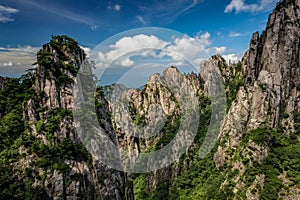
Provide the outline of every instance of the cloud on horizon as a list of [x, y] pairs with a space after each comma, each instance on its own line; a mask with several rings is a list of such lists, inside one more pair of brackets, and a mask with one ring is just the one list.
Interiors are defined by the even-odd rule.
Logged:
[[0, 47], [0, 72], [1, 76], [12, 76], [17, 77], [24, 73], [27, 69], [33, 68], [33, 64], [36, 60], [36, 54], [39, 50], [41, 48], [37, 47], [33, 47], [29, 46], [23, 47], [19, 46], [21, 47], [12, 48], [8, 48]]
[[233, 63], [238, 63], [236, 62], [241, 61], [242, 57], [240, 54], [225, 54], [227, 55], [223, 55], [223, 57], [226, 61], [228, 64]]

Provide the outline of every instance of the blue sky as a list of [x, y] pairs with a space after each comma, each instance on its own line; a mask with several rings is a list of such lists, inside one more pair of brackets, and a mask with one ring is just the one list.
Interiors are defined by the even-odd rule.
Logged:
[[[244, 54], [248, 47], [251, 34], [256, 31], [262, 31], [265, 27], [268, 16], [276, 4], [277, 0], [163, 0], [151, 0], [147, 1], [129, 0], [114, 0], [110, 1], [98, 0], [55, 0], [51, 1], [41, 0], [0, 0], [0, 75], [13, 76], [17, 76], [23, 72], [25, 68], [28, 68], [33, 59], [36, 52], [41, 45], [49, 41], [51, 35], [56, 35], [65, 34], [72, 37], [88, 50], [95, 48], [98, 44], [114, 35], [124, 31], [136, 28], [151, 27], [160, 27], [180, 32], [182, 37], [185, 35], [191, 38], [200, 38], [203, 36], [208, 43], [205, 47], [210, 54], [219, 53], [227, 58], [235, 59], [239, 58]], [[138, 32], [142, 36], [145, 32]]]

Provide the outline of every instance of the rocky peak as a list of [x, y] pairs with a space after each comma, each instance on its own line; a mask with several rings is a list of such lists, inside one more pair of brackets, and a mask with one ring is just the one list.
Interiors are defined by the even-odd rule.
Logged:
[[250, 43], [250, 46], [247, 57], [247, 76], [249, 83], [257, 79], [261, 70], [265, 70], [273, 74], [273, 81], [275, 85], [279, 85], [282, 83], [278, 82], [282, 75], [292, 79], [292, 81], [297, 81], [295, 77], [299, 77], [299, 70], [296, 69], [299, 67], [299, 32], [300, 15], [299, 8], [300, 0], [286, 0], [278, 3], [277, 6], [273, 12], [269, 17], [265, 31], [259, 36], [258, 32], [254, 33]]
[[259, 67], [255, 65], [257, 65], [258, 51], [259, 40], [260, 40], [259, 36], [259, 32], [254, 32], [250, 41], [249, 51], [246, 53], [245, 57], [247, 56], [246, 62], [247, 68], [247, 82], [250, 83], [253, 81], [251, 80], [257, 78], [258, 75]]
[[219, 54], [218, 54], [211, 56], [211, 58], [210, 59], [214, 61], [216, 65], [217, 66], [224, 65], [226, 62], [224, 58]]
[[[300, 0], [288, 0], [279, 2], [273, 12], [269, 17], [267, 25], [265, 30], [260, 36], [258, 32], [254, 33], [250, 42], [249, 49], [245, 54], [242, 67], [245, 72], [245, 83], [238, 89], [237, 98], [232, 104], [224, 121], [221, 131], [222, 134], [221, 139], [222, 144], [218, 149], [214, 156], [214, 161], [218, 167], [235, 162], [234, 166], [240, 163], [239, 171], [235, 181], [235, 193], [245, 187], [244, 183], [241, 177], [246, 176], [245, 169], [250, 167], [235, 158], [239, 151], [244, 151], [243, 156], [262, 162], [268, 155], [270, 150], [268, 145], [258, 145], [249, 140], [246, 145], [241, 143], [249, 133], [265, 126], [266, 130], [275, 129], [284, 134], [295, 133], [295, 123], [294, 112], [299, 111], [300, 93], [299, 81], [300, 73], [300, 67], [299, 63], [300, 59]], [[258, 185], [255, 180], [252, 185]], [[258, 197], [252, 198], [259, 199]]]
[[167, 77], [171, 77], [178, 78], [176, 77], [181, 76], [181, 73], [179, 71], [176, 67], [171, 67], [167, 68], [163, 73], [163, 76]]
[[289, 114], [293, 110], [299, 110], [299, 89], [300, 79], [299, 81], [300, 71], [299, 63], [300, 61], [300, 9], [299, 10], [300, 0], [287, 0], [279, 2], [273, 12], [269, 17], [265, 31], [259, 36], [258, 32], [254, 33], [250, 43], [250, 47], [244, 58], [246, 65], [246, 84], [249, 84], [253, 86], [258, 85], [270, 96], [269, 100], [275, 112], [273, 126], [277, 127], [279, 122], [278, 120], [280, 111], [279, 108], [285, 105]]
[[[300, 109], [299, 104], [300, 96], [299, 85], [300, 67], [299, 63], [300, 55], [300, 37], [299, 33], [300, 21], [300, 17], [299, 0], [291, 0], [279, 2], [273, 12], [270, 16], [265, 30], [260, 36], [258, 32], [253, 33], [249, 48], [244, 57], [243, 60], [246, 75], [245, 86], [240, 88], [237, 97], [237, 101], [231, 107], [224, 124], [223, 134], [232, 133], [240, 138], [239, 133], [244, 129], [250, 130], [258, 127], [262, 124], [272, 127], [277, 127], [281, 124], [285, 123], [286, 130], [288, 133], [293, 126], [293, 111]], [[287, 119], [280, 122], [279, 118], [281, 113], [287, 113]], [[230, 134], [230, 140], [235, 144], [239, 139]], [[236, 127], [227, 131], [228, 125]]]
[[[84, 52], [73, 39], [66, 36], [54, 36], [50, 42], [44, 45], [37, 55], [37, 62], [38, 66], [34, 77], [35, 79], [33, 86], [36, 95], [27, 102], [27, 117], [29, 128], [28, 132], [35, 138], [37, 153], [34, 150], [30, 155], [33, 159], [28, 165], [32, 165], [39, 174], [44, 174], [43, 181], [35, 179], [34, 187], [39, 187], [43, 189], [49, 198], [54, 199], [124, 199], [127, 195], [130, 200], [131, 190], [125, 186], [125, 178], [124, 173], [110, 168], [95, 156], [90, 154], [85, 147], [77, 129], [79, 126], [74, 119], [72, 110], [75, 111], [74, 103], [73, 88], [75, 81], [81, 81], [75, 78], [79, 69], [90, 70], [91, 66], [85, 58]], [[110, 118], [109, 107], [101, 91], [97, 91], [97, 98], [96, 98], [99, 120], [105, 132], [110, 138], [115, 139], [115, 133]], [[18, 161], [17, 166], [24, 166], [24, 159]], [[44, 162], [44, 165], [38, 165], [39, 162]], [[26, 147], [23, 151], [27, 151]], [[46, 150], [44, 153], [39, 153]]]
[[86, 56], [83, 50], [79, 47], [77, 42], [71, 38], [67, 36], [53, 36], [51, 41], [43, 46], [43, 47], [37, 54], [37, 62], [38, 66], [36, 70], [36, 78], [34, 86], [35, 90], [42, 95], [43, 103], [47, 108], [73, 108], [72, 95], [72, 89], [71, 84], [74, 82], [77, 72], [81, 66], [86, 62], [85, 59]]

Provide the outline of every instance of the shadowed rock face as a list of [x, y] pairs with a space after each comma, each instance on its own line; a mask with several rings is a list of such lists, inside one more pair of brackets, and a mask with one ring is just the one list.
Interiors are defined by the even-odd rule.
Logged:
[[[250, 42], [249, 49], [242, 60], [241, 73], [243, 73], [244, 85], [239, 88], [236, 96], [229, 109], [221, 129], [220, 144], [213, 158], [217, 168], [228, 166], [238, 170], [238, 174], [233, 178], [234, 186], [233, 192], [236, 194], [241, 190], [245, 190], [247, 199], [259, 199], [259, 193], [252, 194], [251, 190], [264, 187], [265, 174], [257, 175], [253, 183], [245, 189], [246, 185], [242, 180], [248, 167], [241, 161], [233, 161], [233, 158], [241, 151], [244, 158], [251, 159], [256, 162], [261, 163], [268, 157], [270, 148], [265, 145], [260, 145], [250, 140], [245, 146], [240, 146], [245, 133], [260, 127], [281, 128], [284, 133], [290, 133], [295, 131], [295, 124], [293, 115], [293, 111], [300, 111], [299, 103], [300, 99], [300, 89], [299, 85], [300, 69], [300, 53], [300, 28], [300, 15], [299, 0], [293, 0], [280, 2], [270, 16], [265, 30], [261, 35], [257, 32], [254, 33]], [[149, 80], [143, 91], [135, 90], [124, 91], [130, 98], [131, 105], [134, 109], [134, 114], [139, 116], [138, 123], [145, 123], [154, 117], [156, 113], [149, 110], [149, 105], [155, 103], [160, 104], [164, 112], [169, 116], [180, 111], [172, 97], [172, 93], [159, 84], [160, 75], [152, 75]], [[237, 68], [228, 66], [220, 56], [216, 55], [211, 58], [209, 62], [202, 64], [201, 73], [202, 78], [197, 75], [188, 75], [187, 78], [191, 81], [192, 85], [193, 91], [199, 95], [203, 94], [209, 96], [208, 86], [213, 83], [203, 82], [208, 74], [205, 67], [212, 63], [217, 66], [225, 84], [229, 84], [235, 77], [237, 73]], [[149, 140], [142, 140], [133, 137], [127, 132], [123, 130], [127, 127], [117, 125], [117, 134], [120, 147], [128, 150], [133, 158], [138, 156], [141, 152], [156, 145], [164, 135], [163, 131], [155, 137]], [[148, 175], [148, 188], [150, 192], [161, 182], [170, 178], [172, 186], [182, 171], [175, 162], [172, 166], [157, 171]], [[176, 70], [171, 68], [163, 75], [172, 78], [177, 78]], [[113, 120], [124, 122], [129, 116], [122, 120], [122, 115], [116, 115]], [[289, 194], [285, 194], [286, 200], [291, 196], [296, 197], [298, 189], [294, 189], [296, 192]], [[286, 113], [286, 117], [282, 118], [281, 113]], [[184, 162], [188, 163], [190, 162], [187, 158]], [[226, 185], [226, 181], [222, 184]]]
[[[231, 162], [235, 153], [230, 155], [225, 153], [232, 150], [242, 149], [240, 145], [245, 133], [260, 127], [280, 128], [284, 133], [290, 133], [295, 131], [295, 125], [293, 111], [300, 111], [300, 78], [300, 4], [299, 0], [281, 1], [269, 17], [267, 25], [265, 30], [260, 36], [258, 32], [254, 33], [250, 42], [249, 50], [245, 54], [243, 61], [243, 68], [245, 72], [245, 81], [244, 86], [239, 89], [236, 101], [232, 103], [225, 120], [221, 132], [221, 140], [226, 146], [219, 147], [214, 159], [217, 166], [222, 166]], [[250, 142], [244, 150], [244, 156], [262, 161], [268, 156], [268, 146], [261, 149], [255, 144]], [[243, 181], [236, 181], [236, 192], [243, 187]], [[245, 167], [242, 163], [239, 172], [239, 177], [243, 176]], [[248, 199], [259, 199], [256, 193], [254, 196], [247, 192]], [[255, 179], [254, 185], [263, 180], [262, 176]], [[282, 113], [285, 113], [285, 118], [281, 117]], [[296, 192], [290, 196], [295, 197]], [[290, 199], [289, 194], [285, 198]], [[299, 198], [299, 189], [298, 194], [297, 198]]]
[[250, 44], [250, 48], [245, 57], [247, 69], [246, 79], [249, 84], [253, 86], [256, 83], [266, 89], [268, 95], [272, 96], [268, 99], [271, 104], [271, 109], [275, 111], [272, 124], [273, 127], [278, 127], [280, 107], [286, 103], [287, 114], [294, 110], [299, 110], [299, 88], [300, 64], [299, 66], [300, 58], [299, 50], [300, 48], [300, 1], [295, 0], [293, 1], [284, 1], [278, 5], [270, 16], [265, 30], [259, 37], [258, 33], [254, 33]]
[[299, 80], [300, 74], [300, 67], [299, 63], [300, 55], [299, 53], [300, 49], [300, 12], [299, 5], [300, 1], [296, 0], [289, 3], [283, 7], [279, 4], [269, 18], [265, 31], [260, 35], [256, 31], [252, 37], [249, 49], [246, 53], [243, 59], [245, 74], [245, 86], [240, 89], [237, 97], [237, 101], [232, 106], [228, 114], [227, 120], [224, 124], [223, 135], [228, 134], [232, 136], [239, 133], [244, 129], [254, 129], [264, 123], [268, 124], [270, 127], [277, 128], [279, 124], [279, 115], [282, 108], [290, 117], [286, 120], [288, 124], [283, 126], [291, 128], [285, 130], [288, 132], [294, 129], [292, 114], [293, 110], [300, 110], [299, 104], [300, 96]]
[[[218, 66], [218, 72], [227, 87], [239, 72], [245, 76], [238, 80], [244, 80], [243, 86], [237, 88], [237, 95], [233, 99], [222, 126], [219, 139], [220, 143], [211, 159], [220, 173], [224, 174], [225, 180], [220, 186], [220, 190], [230, 185], [233, 195], [237, 200], [239, 191], [243, 190], [247, 199], [261, 199], [258, 191], [263, 189], [268, 176], [263, 173], [256, 175], [250, 183], [245, 180], [247, 169], [255, 162], [261, 165], [269, 155], [271, 150], [268, 145], [260, 144], [250, 140], [243, 144], [243, 139], [249, 131], [262, 127], [281, 129], [284, 134], [289, 134], [295, 131], [294, 111], [300, 111], [300, 0], [287, 0], [279, 3], [270, 16], [265, 31], [260, 35], [257, 31], [253, 34], [249, 47], [242, 61], [242, 65], [240, 69], [227, 65], [222, 57], [217, 55], [201, 65], [202, 75], [194, 74], [183, 75], [175, 68], [168, 68], [163, 75], [156, 74], [150, 77], [146, 86], [141, 90], [128, 90], [124, 87], [119, 85], [112, 86], [108, 89], [118, 91], [105, 99], [101, 93], [96, 98], [100, 106], [97, 109], [98, 119], [103, 130], [120, 149], [128, 152], [131, 161], [137, 159], [141, 153], [162, 148], [176, 133], [176, 125], [183, 109], [193, 107], [195, 102], [185, 102], [185, 108], [179, 107], [180, 94], [185, 92], [196, 96], [197, 103], [201, 102], [201, 97], [208, 97], [213, 91], [208, 88], [214, 88], [214, 82], [210, 82], [208, 66]], [[44, 177], [34, 179], [32, 188], [41, 187], [43, 192], [44, 199], [133, 199], [132, 183], [135, 175], [123, 173], [108, 167], [85, 150], [76, 131], [76, 125], [70, 112], [74, 109], [74, 99], [73, 84], [77, 81], [76, 76], [78, 70], [82, 66], [89, 70], [89, 64], [85, 59], [85, 55], [74, 40], [64, 36], [53, 37], [50, 43], [44, 45], [38, 55], [36, 72], [33, 87], [36, 93], [36, 97], [29, 100], [24, 104], [24, 117], [28, 123], [28, 134], [33, 135], [39, 152], [34, 152], [23, 144], [17, 151], [24, 156], [17, 159], [12, 166], [25, 176], [25, 171], [31, 167], [32, 171], [27, 172], [28, 177]], [[176, 180], [182, 173], [189, 172], [194, 161], [190, 159], [187, 151], [185, 157], [169, 166], [148, 174], [146, 192], [150, 193], [156, 189], [159, 184], [167, 180], [170, 188], [176, 184]], [[290, 182], [287, 178], [286, 172], [282, 172], [279, 177], [283, 184], [291, 189], [282, 195], [284, 199], [300, 199], [300, 190], [295, 186], [289, 186]], [[132, 134], [134, 127], [127, 121], [131, 118], [133, 124], [141, 126], [149, 124], [146, 134], [160, 130], [157, 135], [144, 139], [136, 137]], [[128, 107], [118, 107], [113, 103], [114, 95], [123, 95], [128, 102]], [[181, 81], [175, 92], [161, 82], [167, 80], [174, 85]], [[8, 79], [0, 77], [0, 89], [5, 89]], [[172, 131], [165, 130], [160, 123], [166, 123]], [[76, 156], [71, 154], [65, 149], [72, 148], [72, 153], [76, 147]], [[48, 154], [47, 159], [42, 160], [43, 154]], [[47, 151], [53, 151], [55, 156], [51, 156]], [[158, 109], [150, 105], [160, 105]], [[127, 166], [135, 163], [122, 163]], [[235, 169], [236, 174], [232, 175]], [[129, 112], [124, 111], [129, 108]], [[198, 144], [193, 144], [192, 148]]]
[[[50, 133], [42, 128], [37, 127], [37, 124], [43, 124], [47, 127], [50, 119], [58, 111], [70, 112], [74, 109], [73, 88], [73, 84], [76, 80], [76, 74], [79, 68], [83, 66], [88, 70], [90, 66], [85, 57], [83, 50], [78, 47], [77, 43], [70, 38], [63, 36], [56, 36], [39, 51], [37, 61], [38, 66], [36, 70], [35, 79], [33, 87], [37, 94], [38, 98], [30, 99], [27, 104], [28, 105], [27, 116], [31, 134], [35, 136], [42, 143], [53, 149], [62, 147], [61, 150], [69, 147], [64, 145], [68, 141], [68, 145], [81, 149], [77, 154], [69, 157], [62, 156], [55, 161], [57, 166], [64, 166], [69, 170], [63, 171], [56, 167], [54, 170], [48, 170], [42, 167], [35, 167], [39, 174], [45, 174], [44, 181], [36, 181], [34, 187], [38, 186], [43, 188], [48, 196], [52, 199], [118, 199], [133, 198], [128, 188], [125, 195], [125, 177], [124, 173], [112, 169], [102, 163], [94, 156], [90, 156], [83, 146], [82, 142], [76, 132], [72, 114], [62, 115], [53, 125], [58, 127]], [[115, 134], [111, 122], [107, 102], [101, 95], [97, 99], [104, 108], [98, 110], [100, 118], [104, 121], [105, 126], [103, 127], [109, 136], [115, 138]], [[25, 165], [24, 160], [19, 160], [18, 165]], [[40, 160], [39, 156], [34, 156], [34, 160]], [[48, 136], [52, 133], [52, 137]]]

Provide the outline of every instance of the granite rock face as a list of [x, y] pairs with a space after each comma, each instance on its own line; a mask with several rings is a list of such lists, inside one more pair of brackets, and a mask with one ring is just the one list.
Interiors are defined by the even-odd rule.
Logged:
[[[124, 166], [134, 166], [141, 153], [148, 153], [154, 150], [156, 151], [164, 147], [177, 133], [180, 123], [180, 118], [185, 109], [195, 109], [198, 113], [199, 96], [204, 93], [200, 86], [203, 85], [203, 79], [198, 75], [193, 73], [185, 75], [181, 74], [176, 68], [170, 67], [164, 71], [162, 75], [156, 74], [150, 76], [147, 83], [143, 89], [128, 89], [124, 86], [118, 85], [111, 86], [105, 89], [109, 103], [112, 110], [112, 119], [115, 126], [117, 140], [120, 150], [128, 153], [129, 160], [125, 161]], [[176, 161], [168, 167], [162, 163], [168, 163], [169, 157], [162, 158], [162, 160], [157, 166], [157, 170], [153, 170], [156, 162], [152, 162], [150, 167], [146, 169], [154, 172], [149, 172], [149, 187], [151, 191], [162, 181], [170, 179], [175, 180], [179, 173]], [[188, 138], [178, 138], [178, 145], [183, 145]], [[170, 131], [163, 129], [167, 125], [169, 129], [173, 126], [171, 136]], [[171, 151], [175, 153], [177, 150], [175, 146]], [[194, 101], [190, 101], [190, 96], [194, 97]], [[196, 116], [194, 119], [197, 120]]]
[[[261, 35], [257, 32], [254, 33], [250, 42], [249, 50], [245, 54], [242, 61], [245, 75], [245, 83], [238, 91], [236, 100], [232, 103], [224, 122], [221, 131], [221, 141], [224, 145], [220, 146], [215, 156], [215, 162], [218, 167], [231, 163], [236, 153], [227, 153], [230, 152], [236, 152], [241, 150], [240, 144], [245, 133], [260, 127], [267, 127], [276, 129], [280, 127], [287, 134], [294, 132], [295, 128], [293, 111], [300, 111], [299, 103], [300, 99], [299, 76], [300, 78], [300, 4], [300, 0], [280, 1], [277, 6], [269, 17], [265, 31]], [[258, 145], [250, 141], [248, 145], [242, 148], [243, 156], [251, 158], [261, 163], [268, 155], [268, 146]], [[250, 191], [254, 184], [262, 188], [264, 183], [263, 175], [257, 177], [249, 189]], [[242, 188], [243, 180], [236, 181], [236, 193]], [[260, 199], [256, 194], [252, 194], [247, 191], [247, 199]], [[245, 165], [239, 169], [239, 177], [243, 176]], [[295, 194], [289, 194], [295, 196], [300, 197]], [[287, 194], [286, 199], [289, 199]]]
[[[169, 157], [162, 155], [159, 163], [149, 162], [146, 169], [151, 169], [146, 178], [147, 182], [143, 192], [152, 192], [167, 182], [166, 191], [176, 185], [176, 179], [183, 174], [187, 175], [193, 163], [199, 160], [190, 150], [200, 149], [201, 144], [195, 144], [189, 129], [185, 134], [180, 135], [180, 126], [194, 128], [182, 116], [199, 121], [198, 115], [190, 110], [198, 110], [202, 100], [216, 94], [221, 89], [225, 89], [229, 102], [227, 113], [221, 125], [217, 146], [211, 157], [212, 167], [226, 178], [218, 189], [231, 188], [234, 199], [240, 199], [240, 192], [244, 191], [244, 199], [259, 199], [269, 175], [262, 173], [254, 175], [250, 182], [245, 178], [251, 167], [262, 164], [271, 152], [269, 146], [264, 143], [258, 143], [250, 139], [245, 141], [248, 133], [261, 127], [268, 129], [281, 129], [285, 135], [295, 132], [296, 126], [293, 112], [300, 110], [300, 0], [280, 1], [270, 16], [265, 31], [261, 34], [254, 32], [248, 50], [239, 64], [229, 67], [220, 55], [213, 56], [210, 60], [202, 63], [200, 67], [201, 74], [182, 74], [174, 67], [167, 68], [162, 75], [156, 74], [152, 75], [143, 89], [129, 89], [121, 85], [114, 85], [97, 92], [96, 101], [97, 117], [104, 134], [119, 148], [119, 158], [124, 158], [122, 165], [127, 172], [121, 172], [109, 167], [96, 155], [92, 155], [85, 149], [76, 129], [72, 113], [75, 106], [73, 84], [77, 83], [76, 74], [80, 67], [90, 69], [84, 53], [78, 46], [76, 42], [66, 36], [54, 37], [38, 54], [36, 71], [33, 87], [37, 97], [28, 100], [25, 105], [24, 117], [28, 123], [28, 134], [33, 136], [37, 142], [37, 152], [33, 152], [23, 145], [18, 149], [18, 153], [24, 156], [12, 164], [14, 168], [34, 178], [33, 188], [42, 188], [45, 199], [134, 199], [133, 190], [133, 182], [136, 176], [130, 169], [144, 154], [162, 149], [178, 136], [175, 143], [183, 149], [183, 156], [168, 165]], [[284, 186], [278, 195], [285, 199], [300, 199], [300, 189], [288, 179], [288, 172], [282, 171], [278, 177]], [[0, 90], [6, 86], [7, 79], [0, 77]], [[57, 157], [43, 158], [43, 153], [48, 155], [47, 149]], [[170, 152], [177, 154], [180, 148], [171, 148]], [[220, 115], [212, 115], [211, 121], [217, 119]], [[194, 170], [199, 174], [209, 169], [201, 168], [201, 172]], [[221, 79], [213, 79], [217, 74]], [[197, 185], [201, 190], [203, 185]], [[220, 82], [225, 85], [220, 87]], [[188, 143], [189, 148], [185, 148]]]
[[[34, 135], [41, 143], [55, 149], [56, 147], [69, 148], [66, 146], [61, 146], [67, 141], [69, 141], [69, 146], [75, 145], [75, 147], [84, 149], [80, 151], [83, 155], [75, 155], [68, 158], [61, 158], [58, 163], [53, 164], [57, 166], [64, 166], [69, 170], [62, 170], [58, 167], [54, 167], [54, 170], [45, 169], [35, 166], [35, 169], [44, 177], [43, 181], [36, 180], [33, 187], [43, 187], [50, 199], [125, 199], [125, 198], [132, 199], [130, 196], [130, 189], [125, 195], [125, 174], [110, 168], [99, 161], [95, 156], [89, 155], [86, 151], [80, 138], [78, 137], [73, 119], [72, 114], [58, 114], [58, 120], [54, 122], [56, 127], [51, 134], [47, 130], [39, 127], [47, 127], [57, 112], [59, 113], [63, 112], [70, 113], [74, 109], [73, 88], [73, 84], [76, 79], [76, 74], [78, 69], [83, 66], [88, 69], [89, 64], [85, 58], [85, 53], [78, 47], [76, 42], [69, 38], [59, 36], [52, 39], [50, 43], [44, 45], [38, 54], [38, 66], [36, 70], [35, 79], [33, 87], [39, 98], [30, 99], [27, 104], [28, 108], [27, 112], [27, 116], [30, 128], [30, 134]], [[105, 125], [103, 128], [109, 136], [115, 138], [115, 133], [112, 127], [107, 101], [100, 95], [97, 99], [104, 107], [98, 111], [101, 119]], [[41, 159], [36, 155], [34, 155], [34, 160]], [[24, 165], [21, 159], [17, 165]], [[79, 157], [84, 155], [84, 159]]]
[[[242, 135], [240, 135], [243, 130], [251, 130], [257, 128], [263, 124], [276, 129], [280, 125], [284, 125], [286, 133], [294, 130], [293, 117], [292, 111], [299, 111], [300, 90], [299, 85], [300, 67], [299, 63], [300, 55], [299, 53], [300, 49], [299, 25], [300, 19], [299, 11], [300, 1], [296, 0], [282, 8], [279, 4], [269, 18], [266, 29], [259, 37], [258, 32], [254, 33], [250, 43], [250, 46], [243, 59], [243, 67], [245, 70], [245, 85], [239, 89], [237, 100], [233, 102], [223, 126], [222, 133], [224, 137], [228, 136], [228, 146], [233, 147], [238, 145]], [[286, 112], [289, 116], [283, 121], [279, 121], [280, 112]]]
[[[285, 105], [287, 113], [291, 116], [291, 110], [300, 110], [299, 103], [299, 83], [300, 67], [299, 69], [300, 56], [299, 52], [300, 46], [300, 9], [299, 11], [300, 1], [296, 0], [294, 1], [284, 1], [278, 4], [278, 5], [270, 16], [265, 31], [260, 36], [256, 33], [254, 33], [251, 41], [250, 48], [245, 57], [247, 69], [246, 78], [248, 84], [255, 87], [259, 86], [261, 90], [265, 93], [264, 96], [268, 96], [267, 100], [270, 105], [270, 110], [274, 111], [271, 124], [272, 127], [278, 127], [279, 123], [280, 106]], [[293, 129], [292, 118], [288, 118], [289, 127]], [[258, 101], [257, 97], [254, 101]]]

